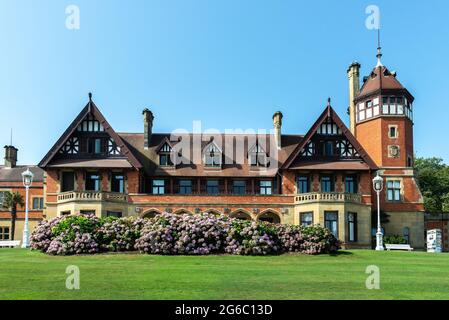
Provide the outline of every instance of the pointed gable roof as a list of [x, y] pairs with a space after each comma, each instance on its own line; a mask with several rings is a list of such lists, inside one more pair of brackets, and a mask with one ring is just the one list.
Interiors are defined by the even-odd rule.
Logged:
[[45, 168], [51, 161], [61, 148], [75, 131], [85, 118], [91, 113], [95, 118], [103, 127], [105, 132], [113, 139], [115, 143], [120, 149], [122, 154], [134, 168], [138, 169], [143, 168], [141, 164], [123, 141], [121, 137], [116, 133], [92, 100], [92, 96], [89, 92], [89, 101], [86, 105], [61, 136], [49, 151], [40, 162], [38, 165], [41, 168]]
[[383, 91], [395, 91], [395, 90], [404, 92], [404, 94], [408, 95], [408, 99], [413, 101], [413, 97], [408, 91], [398, 80], [395, 72], [391, 72], [384, 66], [380, 65], [375, 67], [369, 75], [364, 82], [356, 99], [359, 99], [370, 95], [376, 93]]
[[173, 145], [172, 143], [166, 135], [159, 144], [155, 150], [156, 153], [159, 153], [164, 146], [167, 145], [171, 148], [169, 149], [173, 149]]
[[284, 163], [280, 169], [288, 169], [294, 162], [300, 154], [302, 150], [311, 139], [316, 132], [320, 125], [325, 122], [329, 118], [331, 118], [341, 131], [342, 133], [357, 151], [360, 156], [370, 169], [374, 170], [378, 169], [374, 162], [371, 158], [340, 118], [331, 106], [329, 99], [329, 103], [325, 109], [295, 149], [290, 155]]

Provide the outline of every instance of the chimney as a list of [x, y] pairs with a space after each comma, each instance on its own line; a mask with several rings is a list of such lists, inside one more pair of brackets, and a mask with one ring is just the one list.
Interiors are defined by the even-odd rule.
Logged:
[[149, 148], [149, 144], [151, 139], [153, 124], [154, 117], [152, 112], [149, 109], [145, 108], [142, 113], [143, 114], [144, 126], [144, 148], [147, 149]]
[[5, 167], [9, 168], [13, 168], [16, 166], [17, 160], [17, 153], [18, 149], [11, 145], [7, 146], [5, 146], [5, 158], [4, 156], [5, 162]]
[[273, 118], [273, 122], [275, 137], [276, 145], [278, 149], [281, 149], [281, 134], [282, 120], [283, 116], [282, 112], [278, 111], [274, 113]]
[[359, 93], [360, 89], [360, 82], [359, 73], [361, 65], [357, 62], [353, 62], [349, 67], [347, 71], [349, 82], [349, 106], [350, 126], [350, 130], [353, 135], [356, 135], [356, 106], [354, 100]]

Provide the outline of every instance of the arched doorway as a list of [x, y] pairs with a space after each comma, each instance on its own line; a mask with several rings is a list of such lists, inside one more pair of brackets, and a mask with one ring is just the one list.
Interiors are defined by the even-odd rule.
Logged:
[[258, 221], [260, 221], [272, 223], [280, 223], [281, 221], [280, 217], [276, 212], [272, 211], [266, 211], [259, 214], [259, 216], [257, 218]]
[[238, 210], [230, 214], [230, 217], [235, 218], [241, 220], [252, 220], [251, 215], [248, 213], [242, 210]]

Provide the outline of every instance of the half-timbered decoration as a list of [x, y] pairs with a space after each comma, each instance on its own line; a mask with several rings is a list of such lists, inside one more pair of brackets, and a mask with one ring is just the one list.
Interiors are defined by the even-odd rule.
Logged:
[[182, 134], [174, 139], [170, 133], [158, 133], [153, 130], [154, 114], [148, 109], [143, 110], [143, 133], [116, 133], [89, 96], [89, 102], [39, 164], [45, 172], [45, 214], [49, 217], [71, 214], [92, 213], [98, 216], [131, 216], [152, 217], [163, 212], [182, 214], [196, 214], [202, 212], [222, 213], [240, 219], [278, 223], [305, 224], [320, 224], [329, 228], [343, 243], [345, 247], [371, 247], [373, 238], [373, 212], [376, 208], [371, 181], [377, 170], [384, 176], [386, 190], [382, 193], [381, 209], [389, 215], [389, 222], [383, 224], [387, 235], [400, 234], [405, 230], [412, 247], [423, 247], [423, 202], [412, 171], [413, 147], [412, 96], [386, 67], [378, 63], [360, 88], [359, 64], [353, 63], [348, 70], [350, 89], [350, 130], [343, 122], [332, 107], [330, 101], [305, 135], [282, 134], [283, 115], [278, 110], [273, 117], [273, 134], [217, 134], [212, 137], [200, 134]]

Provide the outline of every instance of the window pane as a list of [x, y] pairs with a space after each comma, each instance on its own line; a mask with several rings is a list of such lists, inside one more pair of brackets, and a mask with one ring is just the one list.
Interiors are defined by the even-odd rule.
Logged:
[[312, 225], [313, 223], [313, 212], [305, 212], [300, 214], [301, 221], [301, 225]]
[[218, 194], [219, 192], [219, 181], [217, 180], [208, 180], [207, 183], [206, 189], [208, 194]]
[[112, 192], [116, 192], [123, 193], [124, 191], [124, 176], [121, 174], [114, 174], [112, 175], [111, 186], [111, 190]]
[[165, 194], [165, 180], [153, 180], [153, 194]]
[[190, 180], [180, 180], [179, 183], [179, 193], [182, 194], [191, 194], [192, 192], [192, 181]]

